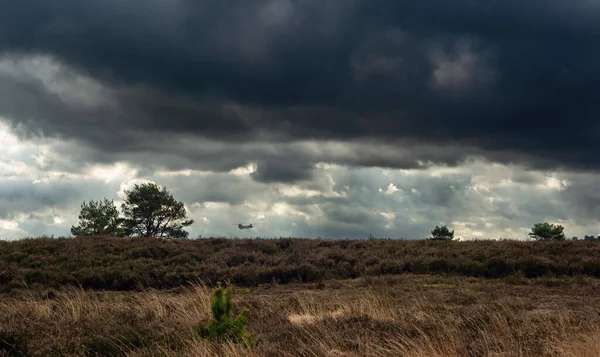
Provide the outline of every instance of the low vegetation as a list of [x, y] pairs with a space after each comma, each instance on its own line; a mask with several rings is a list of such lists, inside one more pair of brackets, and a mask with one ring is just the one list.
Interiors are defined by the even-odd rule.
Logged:
[[138, 292], [87, 292], [79, 288], [63, 288], [46, 297], [33, 296], [17, 298], [0, 297], [0, 356], [100, 356], [183, 356], [354, 357], [363, 356], [388, 357], [477, 357], [481, 356], [566, 357], [594, 357], [600, 355], [600, 285], [598, 280], [588, 277], [536, 278], [508, 282], [503, 279], [487, 279], [463, 277], [439, 277], [423, 275], [399, 275], [382, 277], [368, 277], [351, 280], [330, 280], [319, 283], [282, 285], [271, 283], [255, 288], [232, 287], [232, 317], [247, 309], [247, 329], [257, 341], [251, 348], [229, 339], [220, 340], [196, 337], [197, 328], [214, 322], [214, 290], [200, 283], [171, 290], [146, 289]]
[[213, 238], [190, 240], [145, 238], [88, 237], [71, 238], [39, 238], [0, 243], [0, 294], [19, 294], [25, 291], [49, 292], [68, 284], [90, 290], [136, 290], [148, 288], [167, 289], [186, 285], [192, 282], [202, 281], [210, 286], [228, 280], [237, 286], [254, 287], [267, 283], [319, 282], [324, 280], [404, 274], [430, 274], [492, 278], [504, 278], [519, 273], [528, 278], [548, 276], [582, 276], [600, 277], [600, 244], [596, 241], [466, 241], [462, 242], [429, 240], [409, 241], [375, 239], [365, 240], [287, 239], [235, 239]]

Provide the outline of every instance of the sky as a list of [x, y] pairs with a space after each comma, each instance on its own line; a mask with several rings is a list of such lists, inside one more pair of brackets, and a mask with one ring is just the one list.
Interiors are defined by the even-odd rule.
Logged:
[[[137, 183], [153, 182], [166, 187], [185, 207], [195, 223], [187, 229], [191, 236], [365, 238], [369, 236], [414, 239], [426, 238], [435, 225], [448, 225], [460, 239], [525, 239], [534, 222], [563, 224], [567, 237], [600, 234], [600, 100], [600, 0], [385, 1], [381, 0], [89, 0], [23, 0], [0, 3], [0, 240], [46, 235], [69, 236], [83, 201], [111, 198], [119, 206], [125, 191]], [[236, 223], [254, 223], [255, 229], [239, 231]]]

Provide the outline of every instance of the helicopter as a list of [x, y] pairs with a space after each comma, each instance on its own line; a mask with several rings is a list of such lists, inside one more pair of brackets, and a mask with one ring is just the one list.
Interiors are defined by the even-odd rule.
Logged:
[[246, 229], [249, 229], [254, 228], [253, 224], [244, 225], [240, 223], [238, 224], [237, 225], [240, 230]]

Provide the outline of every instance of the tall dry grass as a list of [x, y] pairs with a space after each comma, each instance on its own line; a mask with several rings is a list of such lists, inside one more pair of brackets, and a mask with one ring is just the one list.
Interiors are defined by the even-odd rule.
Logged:
[[511, 357], [548, 356], [600, 356], [600, 302], [594, 293], [600, 285], [594, 280], [568, 281], [559, 286], [530, 283], [521, 287], [482, 279], [419, 277], [396, 277], [326, 283], [322, 286], [279, 286], [275, 284], [259, 289], [236, 289], [234, 295], [235, 309], [249, 308], [249, 331], [253, 333], [258, 345], [251, 351], [234, 344], [220, 344], [193, 338], [193, 329], [210, 320], [210, 289], [199, 284], [173, 292], [150, 290], [134, 293], [87, 292], [69, 287], [48, 298], [0, 298], [0, 355], [29, 356], [85, 356], [104, 355], [140, 357], [144, 356], [329, 356], [333, 357], [352, 356], [446, 357], [461, 356]]
[[574, 338], [562, 346], [562, 355], [566, 357], [593, 357], [600, 356], [600, 328], [598, 328], [593, 331]]
[[0, 350], [9, 350], [16, 355], [48, 356], [55, 355], [68, 355], [75, 356], [99, 353], [121, 354], [144, 346], [161, 349], [165, 346], [177, 346], [193, 335], [191, 328], [209, 319], [210, 292], [204, 285], [194, 285], [177, 294], [172, 294], [152, 290], [136, 293], [110, 293], [88, 292], [67, 286], [48, 299], [31, 298], [25, 299], [0, 299]]

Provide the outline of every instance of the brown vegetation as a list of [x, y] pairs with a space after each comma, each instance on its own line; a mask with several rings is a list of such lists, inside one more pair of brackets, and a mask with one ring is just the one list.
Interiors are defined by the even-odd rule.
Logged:
[[75, 288], [65, 288], [45, 298], [0, 298], [0, 356], [160, 356], [381, 356], [407, 357], [532, 356], [592, 357], [600, 354], [600, 297], [597, 293], [600, 284], [595, 278], [575, 277], [506, 280], [459, 277], [438, 277], [423, 275], [401, 275], [382, 277], [369, 277], [350, 280], [332, 280], [319, 283], [282, 285], [267, 284], [259, 288], [234, 288], [234, 310], [249, 309], [249, 329], [257, 343], [252, 351], [231, 343], [218, 343], [194, 338], [193, 329], [209, 321], [210, 289], [199, 284], [168, 291], [147, 290], [138, 292], [88, 292]]
[[89, 237], [85, 238], [44, 238], [0, 243], [0, 293], [16, 294], [26, 288], [35, 291], [51, 291], [67, 284], [90, 290], [135, 290], [144, 288], [167, 289], [185, 285], [195, 281], [202, 281], [211, 286], [218, 281], [228, 280], [238, 286], [253, 287], [267, 283], [316, 282], [324, 280], [403, 274], [432, 274], [495, 278], [503, 278], [519, 274], [529, 278], [551, 275], [558, 276], [575, 276], [580, 275], [600, 277], [600, 243], [591, 241], [560, 241], [538, 242], [496, 241], [457, 242], [433, 241], [291, 239], [221, 239], [173, 240], [134, 238]]

